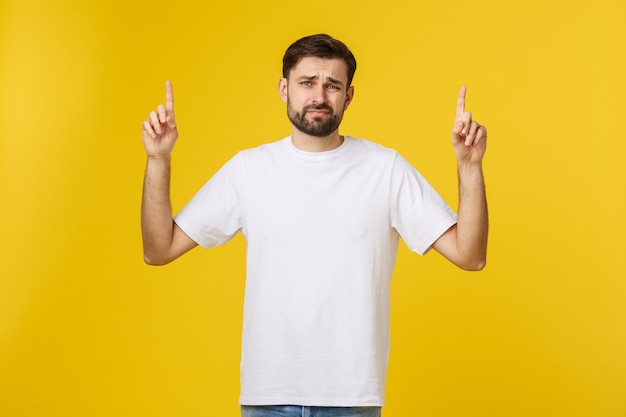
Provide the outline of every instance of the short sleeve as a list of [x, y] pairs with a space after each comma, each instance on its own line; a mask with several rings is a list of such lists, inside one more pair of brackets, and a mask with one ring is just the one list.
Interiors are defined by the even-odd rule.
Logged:
[[242, 183], [241, 160], [239, 153], [220, 169], [195, 195], [174, 218], [175, 223], [194, 241], [206, 249], [223, 244], [230, 240], [243, 226], [242, 205], [240, 194]]
[[391, 225], [405, 242], [409, 249], [422, 255], [428, 252], [435, 241], [457, 221], [457, 216], [442, 198], [418, 171], [407, 162], [401, 155], [397, 154], [392, 173], [390, 192], [390, 211]]

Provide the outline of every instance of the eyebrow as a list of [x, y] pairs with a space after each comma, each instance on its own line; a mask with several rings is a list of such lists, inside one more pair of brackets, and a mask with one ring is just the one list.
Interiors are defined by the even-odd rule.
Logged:
[[[316, 80], [320, 78], [317, 75], [313, 76], [303, 76], [305, 75], [298, 77], [297, 80]], [[327, 80], [331, 82], [332, 83], [337, 84], [343, 87], [344, 85], [345, 84], [341, 81], [337, 79], [335, 79], [331, 77], [327, 77]]]

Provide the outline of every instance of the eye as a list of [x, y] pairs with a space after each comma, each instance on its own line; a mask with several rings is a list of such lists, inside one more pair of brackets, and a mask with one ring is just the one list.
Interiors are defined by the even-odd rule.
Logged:
[[299, 83], [301, 84], [300, 85], [304, 86], [305, 87], [309, 87], [313, 84], [309, 81], [303, 81]]
[[340, 88], [339, 86], [332, 84], [331, 84], [326, 87], [330, 90], [339, 90]]

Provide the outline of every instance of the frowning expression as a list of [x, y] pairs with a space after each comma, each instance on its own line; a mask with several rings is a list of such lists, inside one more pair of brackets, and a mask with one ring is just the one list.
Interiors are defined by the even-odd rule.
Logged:
[[348, 76], [346, 63], [340, 59], [326, 59], [314, 57], [304, 57], [291, 69], [288, 78], [280, 78], [279, 89], [282, 100], [286, 103], [288, 116], [293, 126], [298, 130], [310, 136], [325, 137], [330, 135], [337, 130], [342, 120], [344, 112], [353, 98], [353, 87], [346, 84]]

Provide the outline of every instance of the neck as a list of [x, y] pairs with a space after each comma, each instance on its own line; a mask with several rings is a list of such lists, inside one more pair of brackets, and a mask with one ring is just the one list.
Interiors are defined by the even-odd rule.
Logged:
[[298, 149], [307, 152], [320, 152], [329, 151], [338, 148], [343, 143], [344, 137], [340, 135], [336, 129], [331, 135], [323, 137], [318, 137], [305, 134], [294, 128], [292, 131], [291, 139], [294, 146]]

